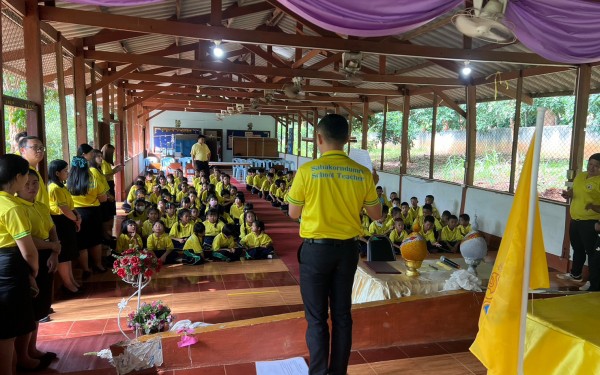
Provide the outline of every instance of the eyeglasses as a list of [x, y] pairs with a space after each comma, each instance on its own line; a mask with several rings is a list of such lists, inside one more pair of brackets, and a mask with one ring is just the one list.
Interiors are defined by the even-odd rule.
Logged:
[[45, 152], [46, 150], [46, 148], [42, 146], [43, 147], [35, 146], [28, 146], [24, 147], [27, 148], [31, 149], [35, 152]]

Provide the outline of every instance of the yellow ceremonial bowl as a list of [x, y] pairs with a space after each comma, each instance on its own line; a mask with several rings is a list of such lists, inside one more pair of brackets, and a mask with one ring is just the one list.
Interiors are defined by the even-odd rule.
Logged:
[[419, 233], [421, 231], [421, 227], [419, 222], [417, 221], [415, 222], [414, 222], [411, 229], [412, 229], [412, 232]]
[[426, 241], [424, 239], [420, 234], [413, 232], [402, 242], [400, 249], [402, 256], [408, 269], [406, 273], [409, 276], [417, 276], [421, 274], [417, 271], [421, 266], [423, 261], [428, 254]]

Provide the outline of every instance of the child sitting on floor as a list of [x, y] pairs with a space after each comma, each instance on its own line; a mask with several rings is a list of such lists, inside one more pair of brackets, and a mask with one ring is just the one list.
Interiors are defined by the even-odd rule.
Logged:
[[163, 221], [166, 227], [166, 230], [169, 231], [174, 226], [177, 221], [177, 217], [174, 203], [168, 202], [165, 206], [165, 216], [163, 217]]
[[462, 235], [464, 236], [473, 230], [470, 224], [470, 216], [467, 214], [461, 214], [458, 219], [458, 223], [459, 223], [458, 227]]
[[450, 215], [448, 221], [448, 225], [442, 228], [438, 241], [442, 245], [441, 248], [442, 249], [449, 252], [456, 253], [458, 250], [459, 245], [464, 236], [461, 234], [460, 230], [457, 226], [458, 222], [458, 218], [454, 215]]
[[228, 262], [235, 261], [239, 260], [244, 253], [242, 248], [237, 247], [233, 233], [233, 229], [231, 224], [226, 224], [223, 228], [221, 232], [214, 239], [212, 243], [212, 248], [213, 252], [212, 256], [214, 260], [215, 259], [222, 260]]
[[246, 253], [253, 259], [269, 259], [273, 257], [274, 251], [272, 244], [272, 240], [265, 232], [264, 234], [265, 228], [264, 222], [257, 220], [252, 223], [252, 232], [246, 235], [240, 242], [241, 245], [247, 248]]
[[252, 211], [246, 211], [244, 214], [243, 219], [240, 226], [240, 239], [242, 239], [247, 235], [251, 233], [252, 229], [251, 229], [253, 224], [256, 220], [256, 216], [254, 212]]
[[178, 254], [175, 252], [173, 243], [170, 237], [166, 232], [165, 223], [160, 220], [153, 224], [153, 233], [147, 238], [147, 249], [154, 252], [155, 255], [161, 260], [163, 264], [174, 264]]
[[435, 218], [431, 215], [426, 215], [423, 220], [423, 225], [420, 233], [427, 243], [427, 248], [430, 253], [437, 253], [441, 247], [441, 244], [437, 240], [434, 229], [435, 225]]
[[143, 249], [143, 242], [141, 237], [138, 233], [138, 226], [136, 222], [132, 220], [125, 220], [122, 224], [121, 229], [121, 233], [117, 239], [116, 252], [119, 254], [128, 249], [135, 248]]
[[157, 208], [150, 208], [147, 213], [148, 217], [148, 218], [142, 225], [142, 237], [143, 239], [147, 239], [153, 231], [154, 222], [155, 223], [159, 220], [160, 216], [159, 212]]
[[206, 215], [206, 219], [203, 223], [205, 227], [205, 235], [203, 243], [205, 247], [210, 249], [213, 241], [216, 236], [221, 232], [224, 226], [224, 223], [218, 220], [218, 211], [211, 208]]
[[395, 253], [398, 254], [400, 253], [400, 246], [402, 242], [408, 235], [404, 229], [405, 226], [402, 218], [396, 218], [394, 221], [394, 229], [390, 233], [389, 237], [392, 244], [394, 248]]
[[176, 224], [172, 227], [169, 233], [170, 236], [176, 249], [182, 249], [184, 245], [187, 238], [191, 236], [193, 232], [193, 224], [190, 223], [190, 214], [188, 209], [181, 209], [177, 215], [178, 219]]
[[204, 253], [203, 244], [204, 237], [205, 233], [205, 227], [202, 222], [198, 222], [194, 224], [193, 233], [186, 241], [183, 248], [184, 252], [184, 264], [196, 265], [203, 264], [206, 258]]
[[382, 214], [381, 218], [372, 222], [369, 227], [369, 234], [370, 236], [379, 235], [385, 235], [387, 229], [385, 223], [387, 219], [387, 215], [389, 210], [389, 207], [383, 204], [382, 209]]

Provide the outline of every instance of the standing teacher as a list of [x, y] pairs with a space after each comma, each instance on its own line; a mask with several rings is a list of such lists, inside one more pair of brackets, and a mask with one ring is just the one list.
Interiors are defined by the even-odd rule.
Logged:
[[[310, 355], [309, 374], [314, 375], [328, 374], [337, 375], [346, 374], [352, 343], [351, 291], [359, 257], [360, 246], [356, 239], [363, 233], [359, 215], [364, 206], [372, 220], [379, 219], [382, 211], [375, 188], [379, 176], [349, 158], [342, 149], [349, 139], [349, 126], [345, 118], [336, 114], [328, 114], [317, 124], [317, 146], [322, 156], [299, 167], [288, 196], [289, 204], [289, 216], [296, 219], [302, 215], [300, 235], [304, 240], [298, 255], [300, 266], [300, 286], [308, 325], [306, 340]], [[328, 319], [328, 306], [331, 310], [332, 333], [330, 342]]]
[[198, 135], [197, 143], [193, 145], [190, 152], [192, 159], [194, 163], [195, 170], [200, 171], [204, 171], [204, 175], [208, 178], [209, 174], [209, 163], [211, 155], [210, 148], [205, 144], [205, 135]]
[[[600, 153], [592, 154], [588, 160], [587, 171], [578, 173], [574, 179], [572, 188], [562, 192], [565, 199], [571, 199], [570, 210], [571, 219], [569, 230], [570, 243], [573, 250], [573, 257], [570, 273], [558, 274], [557, 278], [581, 282], [583, 278], [582, 273], [583, 267], [586, 260], [586, 255], [590, 257], [588, 261], [590, 274], [590, 281], [594, 280], [594, 287], [590, 290], [599, 290], [598, 279], [600, 271], [597, 269], [595, 256], [597, 252], [596, 247], [597, 234], [595, 230], [595, 225], [600, 219]], [[584, 290], [590, 289], [588, 284], [579, 289]]]

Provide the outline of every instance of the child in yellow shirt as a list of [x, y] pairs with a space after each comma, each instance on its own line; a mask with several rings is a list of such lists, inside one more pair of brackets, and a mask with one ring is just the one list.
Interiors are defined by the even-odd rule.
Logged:
[[240, 242], [241, 245], [247, 248], [246, 252], [250, 257], [252, 259], [269, 259], [273, 257], [274, 251], [272, 244], [272, 240], [265, 232], [264, 234], [265, 228], [264, 222], [257, 220], [252, 223], [252, 232], [246, 235]]
[[436, 253], [441, 249], [441, 244], [437, 240], [434, 229], [435, 225], [435, 218], [431, 215], [424, 216], [423, 225], [420, 233], [427, 243], [427, 247], [430, 253]]
[[194, 224], [193, 234], [186, 240], [183, 248], [184, 252], [184, 263], [191, 265], [197, 265], [205, 263], [205, 258], [203, 246], [203, 241], [205, 233], [205, 227], [202, 222], [198, 222]]
[[464, 237], [457, 225], [458, 223], [458, 218], [454, 215], [450, 215], [448, 221], [448, 225], [442, 228], [439, 238], [438, 242], [442, 245], [442, 249], [453, 253], [457, 253], [461, 241]]
[[173, 242], [175, 248], [182, 249], [188, 237], [190, 237], [193, 233], [193, 224], [190, 223], [190, 214], [188, 209], [182, 209], [178, 212], [177, 217], [178, 219], [176, 224], [172, 226], [169, 234]]
[[116, 252], [119, 254], [128, 249], [136, 248], [143, 249], [143, 242], [141, 237], [138, 233], [138, 227], [135, 221], [131, 220], [125, 220], [122, 224], [121, 229], [121, 233], [117, 239]]
[[462, 235], [464, 236], [473, 230], [470, 224], [470, 216], [467, 214], [461, 214], [458, 219], [458, 223], [459, 223], [458, 227]]
[[153, 233], [147, 238], [147, 249], [154, 252], [155, 255], [161, 260], [163, 264], [171, 264], [175, 262], [177, 257], [177, 252], [175, 252], [173, 243], [170, 237], [166, 232], [166, 227], [164, 222], [159, 220], [153, 224]]
[[398, 254], [400, 253], [400, 247], [403, 240], [407, 238], [408, 234], [404, 229], [405, 226], [402, 218], [397, 218], [394, 222], [394, 229], [390, 233], [389, 237], [392, 244], [394, 248], [395, 253]]
[[244, 255], [244, 249], [237, 247], [234, 236], [234, 229], [232, 224], [228, 224], [223, 227], [221, 232], [214, 239], [212, 243], [212, 248], [213, 252], [212, 256], [214, 260], [215, 259], [222, 260], [228, 262], [239, 260], [242, 255]]
[[224, 223], [218, 220], [218, 211], [216, 210], [212, 209], [207, 212], [206, 219], [203, 223], [205, 227], [204, 246], [210, 248], [211, 248], [213, 242], [215, 238], [222, 230], [224, 226]]
[[143, 239], [147, 239], [153, 232], [153, 227], [155, 222], [156, 223], [159, 219], [159, 212], [157, 208], [150, 208], [148, 211], [147, 216], [148, 214], [148, 218], [147, 220], [143, 222], [142, 227], [142, 231], [141, 229]]

